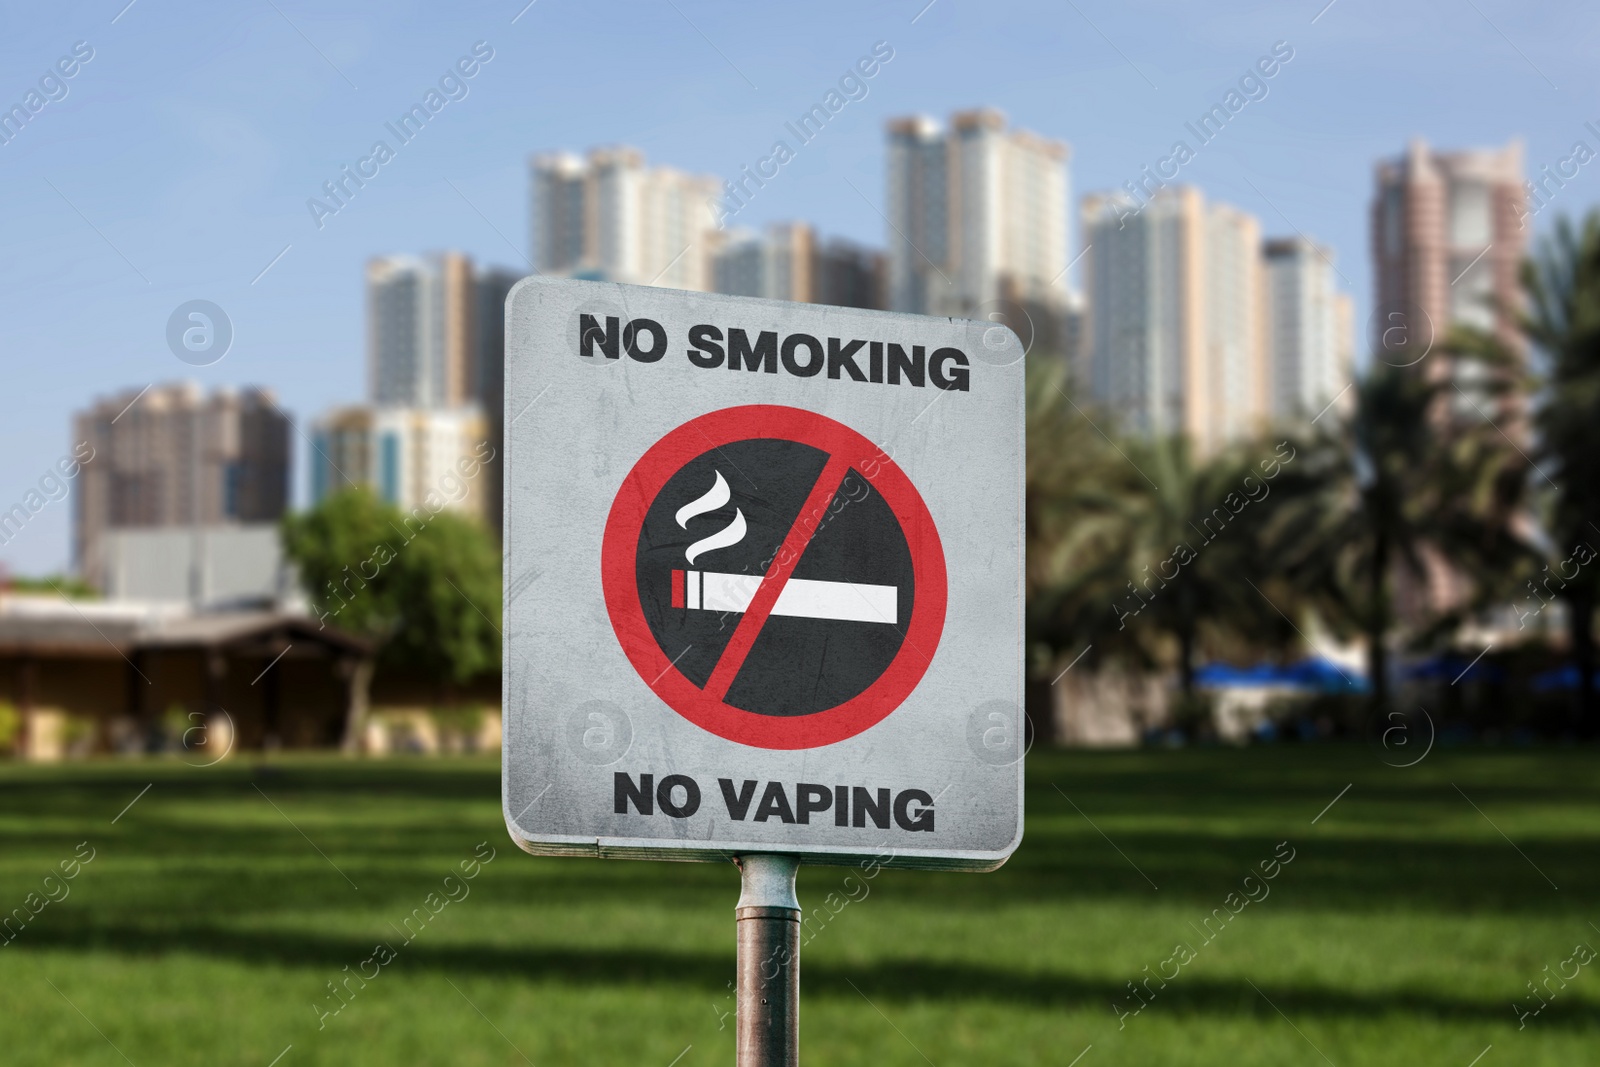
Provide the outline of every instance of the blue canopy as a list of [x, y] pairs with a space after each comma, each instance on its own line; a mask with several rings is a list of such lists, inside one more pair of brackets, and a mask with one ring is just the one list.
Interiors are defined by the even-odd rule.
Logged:
[[1196, 671], [1196, 683], [1204, 688], [1237, 688], [1270, 687], [1290, 688], [1314, 692], [1367, 692], [1367, 683], [1363, 675], [1342, 668], [1330, 660], [1314, 656], [1286, 665], [1267, 662], [1242, 668], [1223, 663], [1208, 664]]
[[1497, 665], [1463, 656], [1442, 654], [1405, 665], [1401, 675], [1408, 680], [1443, 680], [1453, 685], [1456, 681], [1497, 683], [1504, 680], [1504, 671]]
[[[1579, 683], [1579, 673], [1576, 665], [1568, 663], [1558, 668], [1540, 673], [1532, 679], [1532, 689], [1537, 692], [1546, 692], [1560, 690], [1577, 690]], [[1591, 676], [1591, 686], [1600, 690], [1600, 670]]]

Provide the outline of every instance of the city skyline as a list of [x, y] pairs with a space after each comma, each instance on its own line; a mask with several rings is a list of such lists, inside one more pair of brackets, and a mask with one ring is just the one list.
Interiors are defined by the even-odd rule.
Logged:
[[[1443, 150], [1493, 146], [1523, 137], [1529, 177], [1567, 157], [1585, 130], [1583, 34], [1539, 35], [1561, 12], [1540, 11], [1519, 27], [1502, 7], [1454, 12], [1442, 27], [1419, 12], [1393, 12], [1386, 23], [1342, 17], [1351, 0], [1330, 10], [1240, 7], [1216, 12], [1085, 10], [1090, 19], [1024, 4], [1005, 17], [950, 5], [818, 10], [803, 20], [697, 4], [648, 13], [619, 51], [626, 68], [603, 80], [584, 78], [585, 57], [562, 54], [547, 41], [606, 35], [602, 14], [536, 6], [522, 13], [486, 8], [429, 18], [402, 11], [392, 26], [354, 35], [341, 8], [285, 11], [305, 38], [276, 14], [205, 13], [182, 18], [137, 6], [118, 18], [65, 14], [37, 21], [0, 46], [9, 70], [42, 67], [83, 39], [96, 50], [58, 100], [0, 148], [0, 182], [14, 207], [12, 285], [0, 289], [17, 380], [0, 435], [0, 498], [17, 498], [69, 447], [68, 415], [94, 397], [189, 376], [211, 386], [267, 383], [302, 429], [322, 410], [364, 396], [362, 262], [382, 251], [458, 248], [483, 263], [525, 264], [527, 156], [545, 146], [636, 143], [654, 164], [734, 176], [880, 39], [893, 42], [896, 57], [740, 211], [739, 226], [803, 218], [828, 233], [883, 247], [883, 122], [898, 115], [998, 106], [1014, 125], [1072, 145], [1072, 189], [1114, 189], [1139, 176], [1279, 38], [1293, 41], [1295, 58], [1182, 168], [1181, 180], [1257, 216], [1270, 237], [1302, 232], [1337, 251], [1342, 288], [1354, 296], [1358, 338], [1373, 304], [1366, 234], [1375, 165], [1419, 134]], [[319, 230], [305, 211], [312, 197], [480, 38], [496, 55]], [[237, 330], [232, 352], [217, 364], [191, 369], [176, 361], [162, 338], [168, 314], [195, 297], [222, 304]], [[66, 565], [66, 508], [42, 512], [0, 558], [22, 574]], [[1583, 169], [1542, 200], [1534, 231], [1593, 202], [1593, 178]], [[972, 43], [1003, 40], [1015, 64], [963, 66]], [[305, 502], [305, 440], [295, 434], [296, 503]], [[577, 90], [577, 108], [539, 106]], [[200, 73], [212, 90], [205, 98], [188, 86]], [[1526, 59], [1493, 26], [1510, 31]]]
[[[1260, 220], [1187, 184], [1145, 176], [1119, 190], [1086, 193], [1079, 202], [1084, 290], [1061, 284], [1067, 270], [1071, 146], [1008, 126], [1003, 112], [982, 108], [952, 114], [947, 128], [927, 115], [893, 117], [885, 124], [887, 254], [835, 237], [824, 251], [810, 222], [771, 222], [761, 231], [721, 228], [713, 177], [646, 165], [642, 151], [626, 145], [534, 154], [529, 161], [531, 269], [539, 273], [789, 300], [962, 316], [1015, 299], [1051, 321], [1047, 352], [1064, 359], [1080, 388], [1136, 433], [1181, 432], [1204, 454], [1279, 422], [1319, 416], [1343, 396], [1353, 370], [1351, 296], [1337, 287], [1335, 253], [1308, 237], [1264, 237]], [[499, 311], [519, 272], [477, 265], [458, 250], [378, 255], [367, 260], [366, 402], [333, 407], [313, 419], [304, 466], [313, 505], [353, 478], [403, 508], [418, 504], [457, 460], [488, 459], [496, 475], [457, 505], [498, 526], [502, 363]], [[1506, 301], [1525, 242], [1509, 224], [1526, 215], [1520, 139], [1502, 149], [1435, 152], [1415, 137], [1400, 156], [1377, 161], [1371, 211], [1377, 306], [1390, 316], [1494, 325], [1485, 294]], [[94, 586], [105, 584], [92, 534], [118, 511], [90, 503], [157, 478], [184, 477], [181, 462], [94, 492], [89, 476], [75, 503], [74, 570]], [[1491, 253], [1484, 280], [1439, 306], [1443, 265], [1463, 278]], [[89, 417], [114, 427], [118, 397], [76, 417], [79, 438]], [[144, 509], [121, 520], [128, 529], [183, 525]], [[199, 397], [189, 380], [158, 389], [148, 407], [167, 395]], [[282, 463], [279, 512], [293, 494], [293, 463]], [[126, 465], [120, 452], [94, 466]], [[145, 397], [140, 392], [119, 410], [118, 419]]]
[[[1353, 369], [1351, 295], [1337, 288], [1335, 252], [1305, 237], [1264, 236], [1260, 220], [1183, 182], [1161, 182], [1148, 172], [1120, 190], [1087, 192], [1078, 203], [1084, 289], [1065, 285], [1071, 146], [1014, 128], [992, 107], [953, 113], [947, 127], [927, 115], [900, 116], [885, 123], [887, 253], [834, 237], [826, 255], [810, 222], [773, 222], [758, 231], [707, 225], [700, 204], [717, 214], [714, 177], [646, 165], [642, 151], [626, 145], [533, 154], [529, 160], [531, 267], [542, 273], [790, 300], [962, 315], [1015, 297], [1062, 329], [1082, 335], [1082, 350], [1059, 349], [1087, 396], [1121, 416], [1130, 432], [1182, 432], [1204, 453], [1282, 420], [1304, 419], [1339, 399]], [[366, 398], [326, 410], [312, 420], [304, 460], [284, 467], [286, 501], [302, 467], [313, 505], [353, 476], [403, 508], [418, 503], [439, 472], [476, 449], [498, 459], [502, 360], [497, 337], [480, 335], [520, 273], [474, 262], [454, 250], [376, 255], [366, 261]], [[1463, 276], [1498, 247], [1484, 271], [1503, 300], [1524, 245], [1504, 224], [1526, 213], [1520, 139], [1499, 150], [1470, 149], [1437, 153], [1414, 137], [1402, 155], [1376, 161], [1372, 217], [1377, 307], [1403, 306], [1418, 277], [1433, 283], [1444, 259]], [[1423, 317], [1493, 324], [1483, 302], [1488, 283], [1472, 286], [1476, 302], [1453, 294], [1448, 309], [1416, 305]], [[76, 502], [76, 574], [100, 585], [99, 560], [84, 549], [84, 503]], [[497, 463], [494, 477], [466, 507], [495, 526], [502, 512]], [[193, 393], [193, 380], [164, 386], [153, 395]], [[103, 419], [121, 402], [96, 400]], [[908, 230], [941, 258], [929, 260]], [[164, 525], [136, 516], [132, 529]], [[1130, 328], [1146, 339], [1129, 349]], [[1113, 341], [1096, 320], [1112, 320]]]

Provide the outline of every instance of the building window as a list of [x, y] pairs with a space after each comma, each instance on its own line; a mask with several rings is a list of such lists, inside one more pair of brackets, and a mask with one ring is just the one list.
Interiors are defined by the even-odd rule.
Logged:
[[399, 442], [398, 435], [391, 431], [383, 434], [380, 445], [380, 491], [383, 499], [390, 504], [399, 504]]
[[320, 503], [328, 493], [328, 474], [327, 467], [331, 462], [331, 442], [327, 433], [317, 433], [313, 439], [313, 449], [316, 454], [311, 465], [312, 487], [312, 503]]
[[1449, 267], [1452, 277], [1456, 279], [1450, 290], [1451, 318], [1453, 322], [1484, 330], [1493, 329], [1495, 316], [1491, 300], [1493, 289], [1493, 265], [1489, 258], [1463, 252], [1451, 255]]
[[1401, 189], [1393, 184], [1385, 188], [1383, 196], [1382, 221], [1383, 238], [1386, 256], [1397, 257], [1401, 254], [1403, 245], [1403, 198]]
[[224, 518], [237, 519], [240, 513], [239, 502], [242, 470], [240, 462], [234, 461], [223, 464], [223, 489], [222, 514]]
[[1492, 241], [1492, 220], [1490, 191], [1486, 183], [1474, 181], [1459, 181], [1452, 185], [1450, 193], [1450, 244], [1455, 249], [1481, 249]]

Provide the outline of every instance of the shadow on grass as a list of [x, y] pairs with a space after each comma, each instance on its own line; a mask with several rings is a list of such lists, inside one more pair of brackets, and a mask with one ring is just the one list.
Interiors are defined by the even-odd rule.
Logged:
[[[1600, 884], [1600, 855], [1593, 823], [1580, 832], [1585, 813], [1600, 809], [1600, 763], [1594, 751], [1543, 749], [1442, 754], [1405, 773], [1381, 766], [1361, 747], [1328, 745], [1270, 749], [1108, 753], [1048, 752], [1029, 757], [1026, 837], [1016, 857], [992, 876], [890, 872], [877, 885], [887, 899], [961, 910], [1093, 900], [1195, 904], [1207, 912], [1286, 837], [1299, 853], [1273, 890], [1282, 907], [1364, 913], [1411, 909], [1437, 914], [1578, 914]], [[492, 759], [357, 761], [315, 756], [263, 762], [241, 759], [201, 772], [173, 760], [112, 761], [57, 767], [0, 767], [1, 891], [32, 888], [34, 857], [42, 871], [85, 836], [105, 845], [106, 864], [137, 860], [92, 897], [100, 921], [136, 925], [158, 901], [201, 926], [233, 917], [338, 906], [348, 889], [331, 863], [361, 885], [363, 905], [409, 904], [479, 841], [489, 840], [504, 856], [481, 889], [491, 900], [623, 903], [648, 886], [657, 905], [704, 909], [707, 891], [736, 895], [736, 881], [727, 870], [697, 865], [530, 859], [509, 845], [500, 817], [498, 763]], [[1455, 781], [1489, 812], [1522, 812], [1518, 823], [1504, 822], [1516, 847], [1497, 835], [1454, 789]], [[153, 789], [114, 827], [109, 820], [153, 780]], [[1352, 790], [1318, 826], [1310, 820], [1351, 782]], [[834, 876], [803, 871], [802, 891]]]
[[[875, 1002], [987, 1002], [1066, 1011], [1103, 1010], [1113, 1017], [1112, 1001], [1134, 1006], [1126, 985], [1047, 971], [1023, 971], [974, 963], [903, 960], [869, 964], [806, 963], [802, 974], [806, 996], [855, 999], [862, 995]], [[390, 966], [404, 973], [437, 973], [594, 987], [657, 985], [680, 991], [692, 986], [720, 995], [733, 975], [732, 945], [726, 956], [643, 948], [529, 951], [480, 945], [403, 944], [399, 937], [389, 942], [398, 957]], [[1186, 974], [1157, 990], [1153, 1010], [1158, 1013], [1275, 1016], [1274, 1006], [1291, 1018], [1370, 1018], [1396, 1015], [1425, 1016], [1444, 1021], [1508, 1022], [1515, 1019], [1509, 1001], [1453, 996], [1413, 988], [1367, 994], [1320, 984], [1262, 984], [1259, 991], [1246, 981]], [[132, 957], [189, 953], [248, 964], [306, 968], [318, 971], [308, 983], [308, 994], [319, 994], [326, 974], [355, 966], [375, 950], [372, 943], [351, 938], [324, 938], [189, 927], [161, 931], [124, 926], [33, 933], [15, 943], [13, 951], [115, 952]], [[1550, 1004], [1537, 1020], [1540, 1027], [1593, 1028], [1600, 1002], [1575, 996]]]

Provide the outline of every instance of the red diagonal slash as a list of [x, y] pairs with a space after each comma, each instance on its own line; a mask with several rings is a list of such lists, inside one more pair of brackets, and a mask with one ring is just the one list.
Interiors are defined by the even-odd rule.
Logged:
[[837, 491], [850, 468], [849, 462], [836, 455], [829, 459], [812, 489], [722, 653], [704, 689], [707, 694], [721, 702], [726, 695], [810, 540], [820, 524], [818, 520]]

